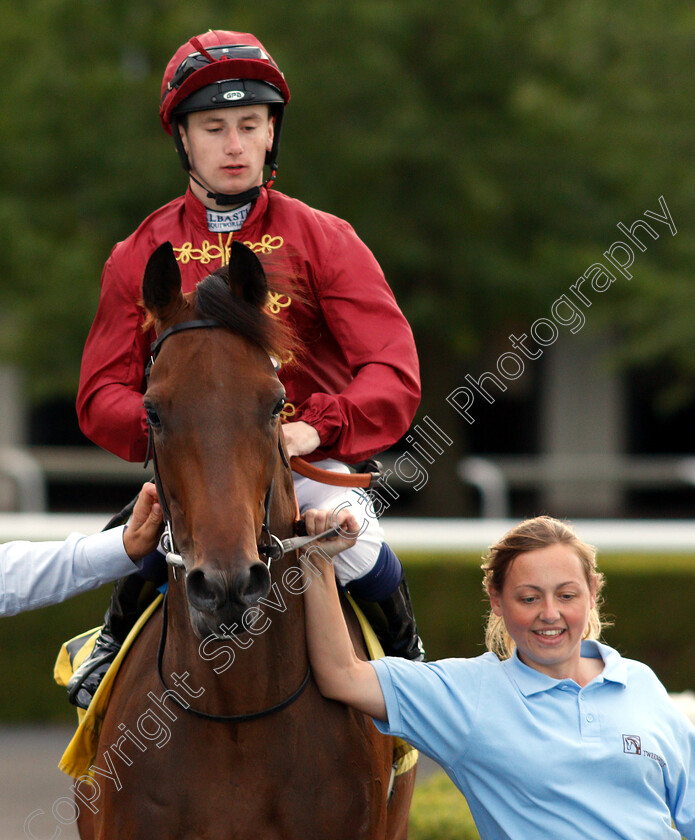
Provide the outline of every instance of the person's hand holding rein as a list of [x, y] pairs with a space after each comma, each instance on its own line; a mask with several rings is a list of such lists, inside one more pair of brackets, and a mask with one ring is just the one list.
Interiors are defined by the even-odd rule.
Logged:
[[327, 557], [331, 558], [354, 545], [359, 533], [359, 525], [348, 507], [335, 511], [311, 509], [305, 513], [304, 519], [308, 536], [318, 534], [333, 528], [339, 528], [339, 534], [334, 537], [323, 539], [310, 545], [318, 546]]
[[159, 503], [156, 489], [153, 483], [147, 482], [143, 486], [123, 535], [123, 542], [126, 553], [135, 562], [148, 555], [156, 549], [162, 529], [163, 517], [162, 509]]

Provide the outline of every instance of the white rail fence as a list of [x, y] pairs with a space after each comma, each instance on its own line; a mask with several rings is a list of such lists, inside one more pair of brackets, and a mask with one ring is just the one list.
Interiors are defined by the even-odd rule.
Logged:
[[[450, 552], [461, 551], [483, 551], [518, 521], [509, 517], [509, 497], [512, 489], [560, 481], [582, 483], [612, 480], [624, 486], [657, 489], [695, 486], [695, 457], [627, 457], [611, 459], [588, 455], [559, 458], [555, 456], [468, 458], [459, 462], [457, 470], [460, 480], [477, 487], [481, 498], [481, 519], [409, 519], [385, 516], [383, 523], [388, 540], [397, 551]], [[97, 485], [120, 483], [136, 486], [150, 475], [141, 465], [128, 463], [104, 451], [89, 447], [0, 447], [0, 479], [11, 486], [11, 504], [4, 506], [15, 512], [0, 513], [0, 542], [15, 539], [61, 539], [74, 530], [89, 534], [100, 530], [109, 518], [107, 514], [46, 514], [47, 485], [49, 481], [93, 483]], [[587, 519], [574, 522], [582, 538], [606, 551], [654, 552], [695, 552], [695, 520], [627, 520]]]
[[[391, 518], [387, 515], [382, 521], [387, 540], [395, 551], [410, 551], [440, 553], [451, 553], [461, 551], [483, 552], [519, 521], [515, 519], [418, 519]], [[632, 520], [588, 520], [574, 520], [575, 526], [582, 539], [599, 547], [603, 552], [620, 551], [635, 553], [695, 553], [695, 520], [660, 521]], [[63, 539], [71, 532], [94, 533], [102, 529], [110, 516], [103, 514], [0, 513], [0, 542], [18, 539], [37, 540]]]
[[[669, 490], [695, 488], [695, 457], [631, 456], [609, 457], [590, 453], [583, 455], [553, 455], [468, 457], [456, 464], [456, 473], [460, 481], [475, 488], [480, 498], [481, 518], [497, 519], [509, 517], [511, 492], [517, 489], [546, 489], [563, 485], [578, 488], [595, 487], [599, 484], [609, 483], [624, 489]], [[20, 447], [0, 446], [0, 481], [5, 487], [0, 507], [26, 512], [46, 511], [48, 482], [75, 482], [99, 484], [133, 484], [148, 477], [141, 464], [128, 463], [111, 454], [93, 447]], [[383, 457], [384, 466], [391, 470], [389, 481], [406, 492], [409, 484], [393, 472], [397, 458], [394, 454]]]

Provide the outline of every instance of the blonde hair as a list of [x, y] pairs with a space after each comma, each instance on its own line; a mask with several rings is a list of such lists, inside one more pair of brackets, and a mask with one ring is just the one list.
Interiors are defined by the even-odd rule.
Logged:
[[[589, 615], [583, 639], [599, 639], [603, 625], [609, 624], [600, 615], [600, 595], [605, 582], [603, 574], [596, 569], [596, 548], [581, 541], [569, 524], [548, 516], [539, 516], [522, 522], [512, 529], [490, 548], [481, 567], [484, 572], [483, 587], [489, 597], [491, 590], [502, 593], [507, 572], [513, 560], [520, 554], [558, 544], [569, 546], [575, 552], [581, 563], [590, 591], [595, 585], [596, 602]], [[496, 616], [491, 610], [486, 629], [486, 647], [501, 659], [508, 659], [513, 653], [515, 645], [505, 626], [501, 616]]]

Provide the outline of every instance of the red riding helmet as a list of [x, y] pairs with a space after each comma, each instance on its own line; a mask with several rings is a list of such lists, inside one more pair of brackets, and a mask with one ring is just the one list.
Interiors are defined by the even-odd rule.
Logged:
[[[172, 135], [184, 169], [189, 171], [190, 165], [178, 131], [178, 117], [196, 111], [253, 104], [268, 104], [275, 119], [274, 145], [265, 158], [271, 170], [271, 183], [277, 169], [276, 161], [284, 106], [289, 102], [290, 92], [284, 76], [259, 40], [253, 34], [218, 30], [211, 30], [203, 34], [192, 38], [178, 49], [168, 64], [163, 77], [161, 93], [160, 118], [164, 129]], [[239, 196], [229, 196], [236, 201]]]

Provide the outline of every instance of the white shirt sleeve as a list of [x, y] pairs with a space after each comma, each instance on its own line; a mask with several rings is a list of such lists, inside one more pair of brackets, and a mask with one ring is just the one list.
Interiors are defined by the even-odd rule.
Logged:
[[125, 552], [123, 541], [123, 528], [116, 528], [89, 536], [73, 533], [64, 541], [35, 542], [15, 541], [0, 546], [0, 616], [10, 615], [60, 602], [136, 571], [136, 567]]

